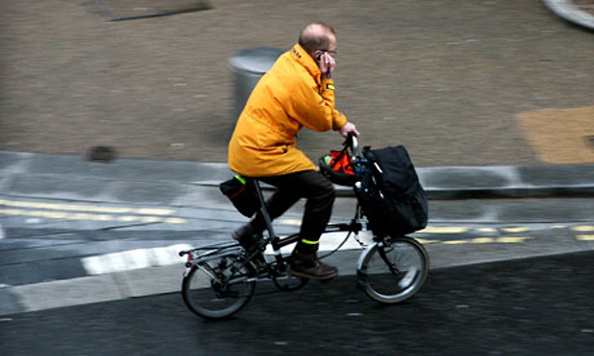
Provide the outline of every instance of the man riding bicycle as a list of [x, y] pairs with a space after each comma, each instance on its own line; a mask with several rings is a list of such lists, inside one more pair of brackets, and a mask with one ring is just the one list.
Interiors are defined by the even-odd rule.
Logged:
[[[336, 34], [332, 27], [323, 23], [312, 23], [301, 31], [298, 42], [292, 49], [280, 56], [270, 71], [261, 78], [251, 94], [238, 120], [229, 145], [229, 166], [231, 170], [243, 176], [255, 178], [278, 188], [265, 205], [272, 220], [279, 217], [301, 198], [307, 199], [297, 244], [292, 254], [290, 270], [294, 275], [315, 279], [331, 279], [338, 275], [337, 268], [321, 262], [317, 256], [320, 237], [330, 219], [335, 195], [333, 184], [316, 170], [315, 166], [296, 145], [297, 135], [302, 127], [321, 132], [333, 129], [345, 137], [350, 133], [359, 134], [355, 125], [347, 121], [346, 117], [335, 109], [334, 83], [330, 75], [335, 70]], [[232, 236], [248, 249], [265, 228], [264, 218], [258, 213], [254, 219], [234, 232]]]

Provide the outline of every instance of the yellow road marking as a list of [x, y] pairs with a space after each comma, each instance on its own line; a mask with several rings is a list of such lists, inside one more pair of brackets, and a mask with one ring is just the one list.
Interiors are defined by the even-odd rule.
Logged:
[[479, 228], [475, 230], [478, 232], [489, 233], [493, 233], [497, 232], [497, 229], [493, 228]]
[[594, 241], [594, 235], [577, 235], [577, 239], [583, 241]]
[[184, 224], [188, 221], [182, 218], [167, 218], [164, 220], [166, 223], [173, 224]]
[[175, 210], [169, 209], [147, 208], [114, 207], [104, 206], [77, 204], [40, 203], [38, 202], [14, 201], [8, 200], [0, 200], [0, 206], [19, 208], [25, 208], [49, 210], [74, 211], [85, 212], [100, 213], [123, 214], [161, 215], [170, 215], [176, 212]]
[[524, 242], [529, 239], [532, 239], [532, 237], [500, 237], [496, 239], [497, 244], [498, 243], [520, 243]]
[[0, 215], [23, 216], [43, 218], [55, 220], [77, 220], [100, 221], [138, 222], [149, 223], [185, 224], [188, 220], [174, 217], [168, 218], [160, 216], [144, 216], [122, 215], [99, 214], [75, 213], [48, 211], [12, 209], [0, 209]]
[[525, 232], [530, 230], [529, 228], [525, 227], [511, 227], [507, 228], [503, 228], [502, 231], [512, 233]]
[[491, 243], [495, 242], [495, 239], [490, 237], [478, 237], [476, 238], [471, 239], [473, 240], [469, 240], [473, 243], [482, 244], [487, 243]]
[[[104, 221], [181, 224], [187, 223], [186, 219], [174, 217], [164, 217], [173, 214], [177, 211], [172, 209], [117, 207], [78, 204], [63, 204], [5, 200], [0, 199], [0, 207], [7, 207], [7, 209], [0, 209], [0, 215], [25, 216], [50, 219]], [[439, 240], [416, 239], [421, 243], [426, 244], [439, 243], [453, 245], [471, 243], [476, 244], [499, 243], [520, 243], [532, 237], [476, 237], [472, 239], [443, 241]], [[434, 234], [462, 234], [471, 231], [486, 233], [496, 233], [498, 229], [488, 227], [472, 229], [464, 226], [448, 226], [440, 227], [430, 226], [417, 233]], [[501, 231], [508, 233], [516, 233], [530, 231], [529, 227], [513, 227], [501, 228]], [[594, 232], [594, 226], [575, 226], [570, 229], [577, 232]], [[301, 220], [291, 219], [285, 219], [278, 221], [283, 224], [297, 226], [301, 225]], [[576, 237], [581, 240], [594, 240], [594, 235], [580, 235]], [[557, 225], [550, 229], [561, 229], [567, 226]], [[42, 210], [25, 210], [21, 208], [36, 209]]]
[[422, 244], [428, 244], [439, 243], [442, 241], [438, 240], [428, 240], [419, 238], [415, 238], [415, 240], [416, 240]]
[[590, 232], [594, 231], [594, 226], [574, 226], [576, 227], [572, 227], [571, 230], [578, 232]]
[[[533, 238], [531, 237], [500, 237], [496, 238], [486, 237], [480, 237], [472, 239], [464, 240], [454, 240], [438, 241], [432, 240], [431, 243], [439, 243], [447, 245], [475, 244], [479, 244], [500, 243], [504, 244], [517, 243], [522, 243], [528, 240]], [[419, 242], [424, 243], [425, 240], [417, 239]]]
[[453, 226], [455, 227], [428, 227], [424, 229], [419, 231], [418, 233], [424, 233], [443, 234], [458, 234], [467, 232], [471, 229], [467, 227], [457, 227]]
[[448, 245], [453, 245], [466, 244], [471, 242], [468, 240], [450, 240], [448, 241], [444, 241], [441, 243]]

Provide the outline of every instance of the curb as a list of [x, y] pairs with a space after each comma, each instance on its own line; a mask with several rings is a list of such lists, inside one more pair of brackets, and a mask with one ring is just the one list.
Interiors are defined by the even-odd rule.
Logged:
[[[555, 165], [553, 166], [497, 166], [485, 167], [463, 166], [423, 168], [417, 168], [419, 178], [428, 198], [432, 200], [496, 199], [549, 198], [560, 197], [594, 197], [594, 165]], [[335, 185], [338, 196], [347, 197], [355, 197], [351, 187]], [[225, 177], [221, 176], [218, 180], [199, 181], [195, 184], [215, 188]], [[263, 189], [272, 189], [274, 188], [262, 183]]]
[[[145, 160], [123, 159], [110, 163], [90, 163], [76, 156], [37, 154], [0, 151], [0, 194], [23, 197], [111, 202], [162, 204], [185, 206], [201, 206], [204, 202], [190, 198], [199, 190], [218, 188], [219, 183], [230, 178], [232, 173], [225, 163], [215, 163], [168, 161], [157, 162]], [[567, 165], [498, 166], [483, 167], [467, 166], [417, 168], [420, 180], [430, 200], [507, 198], [594, 197], [594, 164], [571, 164]], [[342, 196], [353, 196], [351, 187], [337, 186], [337, 195]]]

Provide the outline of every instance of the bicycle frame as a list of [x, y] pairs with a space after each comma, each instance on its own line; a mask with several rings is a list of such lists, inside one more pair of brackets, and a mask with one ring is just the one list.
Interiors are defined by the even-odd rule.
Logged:
[[[299, 239], [299, 234], [293, 234], [282, 238], [275, 234], [273, 226], [265, 207], [265, 202], [259, 182], [256, 181], [254, 185], [261, 202], [260, 210], [267, 225], [268, 237], [263, 236], [263, 240], [255, 251], [246, 251], [245, 263], [249, 263], [259, 252], [265, 245], [270, 244], [274, 252], [275, 260], [281, 271], [285, 271], [286, 267], [286, 260], [283, 256], [281, 250], [284, 247], [296, 243]], [[184, 276], [188, 275], [192, 268], [196, 268], [199, 264], [223, 257], [234, 256], [244, 251], [237, 241], [227, 241], [201, 246], [191, 250], [180, 252], [180, 256], [188, 255], [188, 259]], [[366, 229], [366, 225], [358, 220], [359, 208], [357, 208], [356, 215], [349, 223], [333, 223], [326, 226], [324, 233], [343, 232], [353, 233], [357, 234], [361, 231]]]
[[[254, 179], [254, 186], [259, 202], [259, 212], [263, 216], [268, 234], [267, 238], [263, 236], [264, 242], [259, 246], [263, 248], [266, 244], [270, 243], [274, 252], [274, 256], [277, 263], [283, 269], [285, 265], [285, 260], [282, 254], [281, 249], [286, 246], [295, 243], [299, 240], [298, 233], [281, 238], [276, 234], [266, 207], [266, 203], [259, 180]], [[187, 251], [180, 252], [180, 256], [187, 254], [191, 254], [186, 266], [191, 269], [193, 265], [223, 256], [229, 256], [237, 253], [241, 248], [237, 242], [232, 241], [208, 245]], [[358, 234], [362, 230], [366, 229], [366, 224], [359, 222], [360, 209], [357, 205], [355, 217], [348, 223], [340, 223], [328, 224], [325, 229], [324, 233], [337, 232], [346, 232]], [[353, 136], [349, 136], [348, 141], [353, 156], [359, 155], [359, 147], [358, 140]], [[257, 253], [255, 252], [246, 258], [249, 262]]]

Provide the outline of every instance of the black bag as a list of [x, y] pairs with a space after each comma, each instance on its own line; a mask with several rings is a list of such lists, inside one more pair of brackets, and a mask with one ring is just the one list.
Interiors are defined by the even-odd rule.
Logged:
[[239, 212], [247, 217], [253, 216], [259, 208], [260, 202], [255, 189], [253, 180], [236, 175], [231, 179], [224, 182], [219, 185], [221, 192], [228, 197]]
[[426, 197], [408, 153], [403, 145], [375, 150], [371, 150], [369, 146], [363, 149], [363, 155], [368, 161], [368, 169], [360, 185], [355, 190], [357, 197], [365, 215], [369, 218], [370, 227], [376, 235], [403, 235], [426, 228], [428, 220], [428, 206]]

